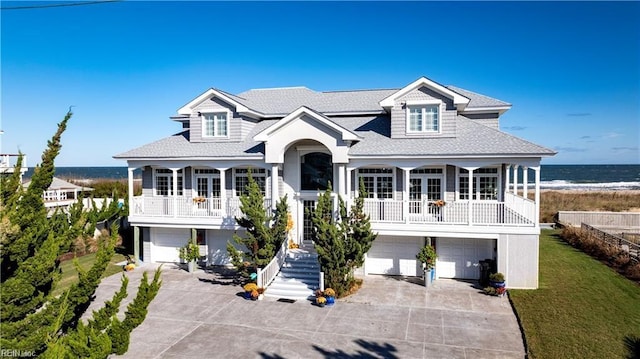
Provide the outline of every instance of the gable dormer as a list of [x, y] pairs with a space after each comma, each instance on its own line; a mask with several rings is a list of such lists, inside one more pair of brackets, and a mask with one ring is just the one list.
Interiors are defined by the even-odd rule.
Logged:
[[248, 133], [256, 122], [255, 118], [260, 118], [261, 114], [249, 108], [242, 103], [240, 98], [215, 89], [210, 89], [205, 92], [178, 110], [178, 114], [182, 116], [188, 116], [188, 120], [182, 117], [181, 121], [188, 121], [189, 125], [190, 137], [190, 142], [210, 142], [241, 141]]
[[391, 138], [449, 137], [455, 137], [456, 118], [458, 111], [464, 110], [470, 99], [435, 82], [424, 77], [417, 80], [392, 94], [378, 103], [390, 114]]

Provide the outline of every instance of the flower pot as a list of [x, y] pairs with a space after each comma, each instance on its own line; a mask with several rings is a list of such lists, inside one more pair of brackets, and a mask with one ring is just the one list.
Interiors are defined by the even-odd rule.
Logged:
[[195, 261], [191, 261], [187, 263], [188, 271], [189, 273], [193, 273], [195, 271], [196, 263]]
[[326, 298], [326, 305], [329, 305], [330, 306], [335, 304], [335, 298], [331, 296], [327, 297]]
[[426, 269], [424, 273], [424, 277], [425, 287], [427, 287], [427, 288], [431, 286], [433, 279], [433, 275], [434, 271], [430, 269]]
[[505, 282], [499, 282], [491, 281], [490, 280], [489, 285], [494, 288], [498, 288], [505, 287]]

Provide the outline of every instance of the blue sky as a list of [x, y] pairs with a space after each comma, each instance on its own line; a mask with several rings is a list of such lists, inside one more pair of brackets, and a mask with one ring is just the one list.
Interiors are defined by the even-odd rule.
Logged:
[[[480, 2], [472, 3], [460, 2], [278, 2], [156, 2], [128, 1], [90, 5], [1, 11], [1, 105], [2, 153], [15, 153], [19, 149], [28, 156], [29, 167], [38, 163], [42, 152], [70, 105], [75, 113], [63, 137], [63, 147], [57, 161], [57, 166], [126, 166], [126, 162], [113, 160], [112, 156], [180, 131], [179, 124], [168, 119], [176, 110], [212, 86], [233, 93], [261, 87], [306, 86], [317, 91], [371, 88], [400, 88], [423, 75], [442, 84], [458, 86], [512, 103], [514, 107], [500, 119], [503, 131], [559, 151], [557, 156], [543, 160], [543, 164], [640, 163], [640, 2]], [[51, 3], [1, 1], [2, 8]]]

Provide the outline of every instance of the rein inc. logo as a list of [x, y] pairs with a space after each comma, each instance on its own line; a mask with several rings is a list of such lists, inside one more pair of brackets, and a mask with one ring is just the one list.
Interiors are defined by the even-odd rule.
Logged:
[[23, 350], [17, 349], [0, 349], [0, 357], [34, 357], [36, 356], [34, 351]]

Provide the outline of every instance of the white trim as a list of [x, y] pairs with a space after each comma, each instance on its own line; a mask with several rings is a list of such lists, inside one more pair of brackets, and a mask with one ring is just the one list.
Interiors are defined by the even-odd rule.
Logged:
[[465, 110], [460, 112], [459, 114], [464, 116], [466, 114], [472, 114], [489, 113], [493, 113], [497, 112], [500, 115], [509, 110], [512, 106], [510, 105], [508, 106], [483, 107], [465, 108]]
[[425, 77], [420, 77], [420, 78], [384, 99], [379, 102], [380, 106], [384, 108], [389, 109], [393, 107], [397, 98], [401, 97], [414, 90], [424, 86], [429, 88], [446, 96], [447, 97], [452, 99], [455, 106], [457, 106], [458, 110], [463, 110], [470, 101], [470, 99], [431, 80]]
[[342, 140], [347, 141], [361, 140], [359, 136], [343, 127], [338, 125], [323, 115], [305, 106], [302, 106], [277, 122], [254, 136], [253, 138], [255, 141], [262, 142], [268, 141], [271, 136], [277, 131], [289, 123], [301, 118], [304, 114], [314, 119], [324, 125], [334, 130], [342, 135]]
[[[200, 117], [201, 125], [202, 130], [201, 133], [202, 138], [230, 138], [230, 134], [231, 130], [230, 127], [231, 123], [232, 112], [227, 109], [221, 109], [219, 110], [210, 110], [198, 112]], [[216, 134], [217, 126], [217, 119], [215, 118], [212, 119], [214, 128], [213, 129], [213, 135], [206, 135], [206, 127], [205, 125], [207, 120], [206, 115], [216, 115], [218, 114], [225, 114], [226, 122], [226, 134], [222, 135]]]

